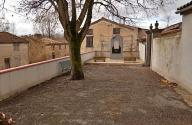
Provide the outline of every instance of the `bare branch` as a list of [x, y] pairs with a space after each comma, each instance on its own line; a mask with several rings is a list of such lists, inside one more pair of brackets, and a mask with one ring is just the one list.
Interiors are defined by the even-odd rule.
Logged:
[[90, 2], [87, 14], [85, 23], [79, 34], [80, 40], [81, 43], [85, 37], [91, 23], [92, 16], [92, 12], [94, 3], [94, 0], [90, 0]]

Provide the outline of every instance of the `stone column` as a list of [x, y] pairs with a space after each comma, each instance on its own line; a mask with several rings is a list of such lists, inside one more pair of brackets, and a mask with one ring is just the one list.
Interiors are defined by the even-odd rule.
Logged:
[[153, 27], [151, 23], [150, 28], [150, 30], [146, 31], [147, 35], [147, 38], [145, 50], [145, 62], [144, 66], [149, 67], [151, 63], [151, 47], [152, 37], [152, 33]]
[[150, 30], [146, 31], [147, 35], [147, 40], [146, 49], [145, 58], [145, 62], [144, 66], [149, 67], [151, 66], [151, 60], [152, 50], [153, 52], [152, 47], [153, 43], [153, 39], [160, 36], [161, 30], [159, 28], [159, 24], [157, 20], [155, 24], [155, 29], [153, 29], [153, 25], [151, 23], [150, 28]]

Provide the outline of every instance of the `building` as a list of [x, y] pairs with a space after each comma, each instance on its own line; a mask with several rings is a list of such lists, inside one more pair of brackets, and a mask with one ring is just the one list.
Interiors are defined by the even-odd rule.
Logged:
[[29, 63], [28, 50], [28, 46], [29, 42], [26, 40], [22, 38], [16, 36], [12, 34], [5, 32], [0, 32], [0, 69], [5, 69], [13, 67], [18, 67], [16, 66], [24, 65]]
[[109, 20], [105, 18], [102, 18], [92, 23], [88, 32], [85, 39], [84, 40], [81, 47], [81, 52], [87, 52], [96, 51], [96, 57], [101, 57], [113, 59], [120, 59], [128, 61], [135, 61], [137, 57], [138, 59], [139, 57], [139, 49], [138, 44], [139, 46], [139, 40], [144, 39], [146, 39], [146, 35], [143, 29], [123, 24], [120, 24], [116, 22]]
[[39, 36], [27, 36], [19, 37], [9, 33], [5, 32], [0, 32], [0, 70], [10, 68], [19, 66], [23, 65], [28, 64], [39, 62], [51, 59], [63, 57], [69, 55], [69, 50], [68, 43], [59, 41], [53, 40], [49, 38], [43, 38]]
[[69, 56], [69, 46], [67, 42], [63, 41], [58, 41], [51, 39], [47, 38], [43, 38], [42, 41], [45, 45], [45, 49], [46, 59], [51, 59], [58, 58], [66, 56]]
[[47, 60], [47, 57], [45, 51], [45, 45], [39, 38], [33, 37], [28, 37], [26, 36], [22, 38], [27, 39], [25, 40], [29, 41], [28, 49], [29, 53], [29, 63], [34, 63], [43, 61]]
[[69, 54], [69, 50], [68, 43], [55, 40], [49, 38], [45, 38], [38, 36], [34, 35], [36, 36], [27, 36], [23, 37], [28, 41], [29, 41], [29, 62], [32, 63], [39, 62], [51, 59], [59, 58], [61, 57], [68, 56]]

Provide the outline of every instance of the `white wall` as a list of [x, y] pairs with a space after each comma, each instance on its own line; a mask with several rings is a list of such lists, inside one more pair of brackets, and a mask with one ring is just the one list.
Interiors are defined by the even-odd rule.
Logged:
[[[65, 58], [60, 58], [51, 60], [22, 66], [5, 70], [0, 71], [0, 100], [7, 98], [14, 95], [14, 94], [19, 93], [31, 87], [41, 83], [52, 78], [62, 74], [61, 65], [58, 63], [64, 61], [69, 60], [69, 57], [63, 57]], [[95, 57], [95, 52], [89, 52], [91, 53], [86, 53], [82, 54], [82, 61], [83, 63]]]
[[181, 49], [182, 52], [181, 53], [182, 55], [180, 59], [181, 61], [181, 68], [180, 81], [185, 87], [186, 88], [192, 92], [192, 12], [191, 14], [185, 15], [183, 17], [182, 35], [181, 42], [182, 40]]
[[179, 74], [180, 72], [180, 61], [181, 50], [180, 52], [181, 46], [180, 35], [175, 35], [171, 36], [166, 36], [159, 38], [157, 38], [153, 40], [152, 51], [152, 59], [151, 66], [152, 70], [153, 70], [161, 75], [167, 79], [171, 81], [172, 81], [176, 82]]
[[158, 73], [167, 79], [173, 82], [175, 82], [179, 84], [185, 88], [189, 91], [192, 92], [192, 34], [192, 14], [190, 14], [183, 17], [182, 36], [178, 33], [173, 35], [170, 34], [166, 36], [162, 36], [153, 40], [152, 51], [152, 64], [151, 66], [152, 70]]
[[139, 43], [139, 56], [142, 61], [145, 62], [145, 43]]
[[88, 52], [86, 53], [82, 53], [81, 56], [82, 62], [84, 63], [89, 60], [93, 59], [95, 56], [95, 52]]

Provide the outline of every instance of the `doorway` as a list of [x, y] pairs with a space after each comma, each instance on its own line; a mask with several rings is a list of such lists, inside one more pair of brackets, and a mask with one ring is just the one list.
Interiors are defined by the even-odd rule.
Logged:
[[10, 64], [10, 58], [4, 58], [5, 69], [7, 69], [11, 67]]
[[123, 57], [123, 38], [121, 36], [117, 35], [113, 37], [111, 41], [111, 59], [122, 59]]

